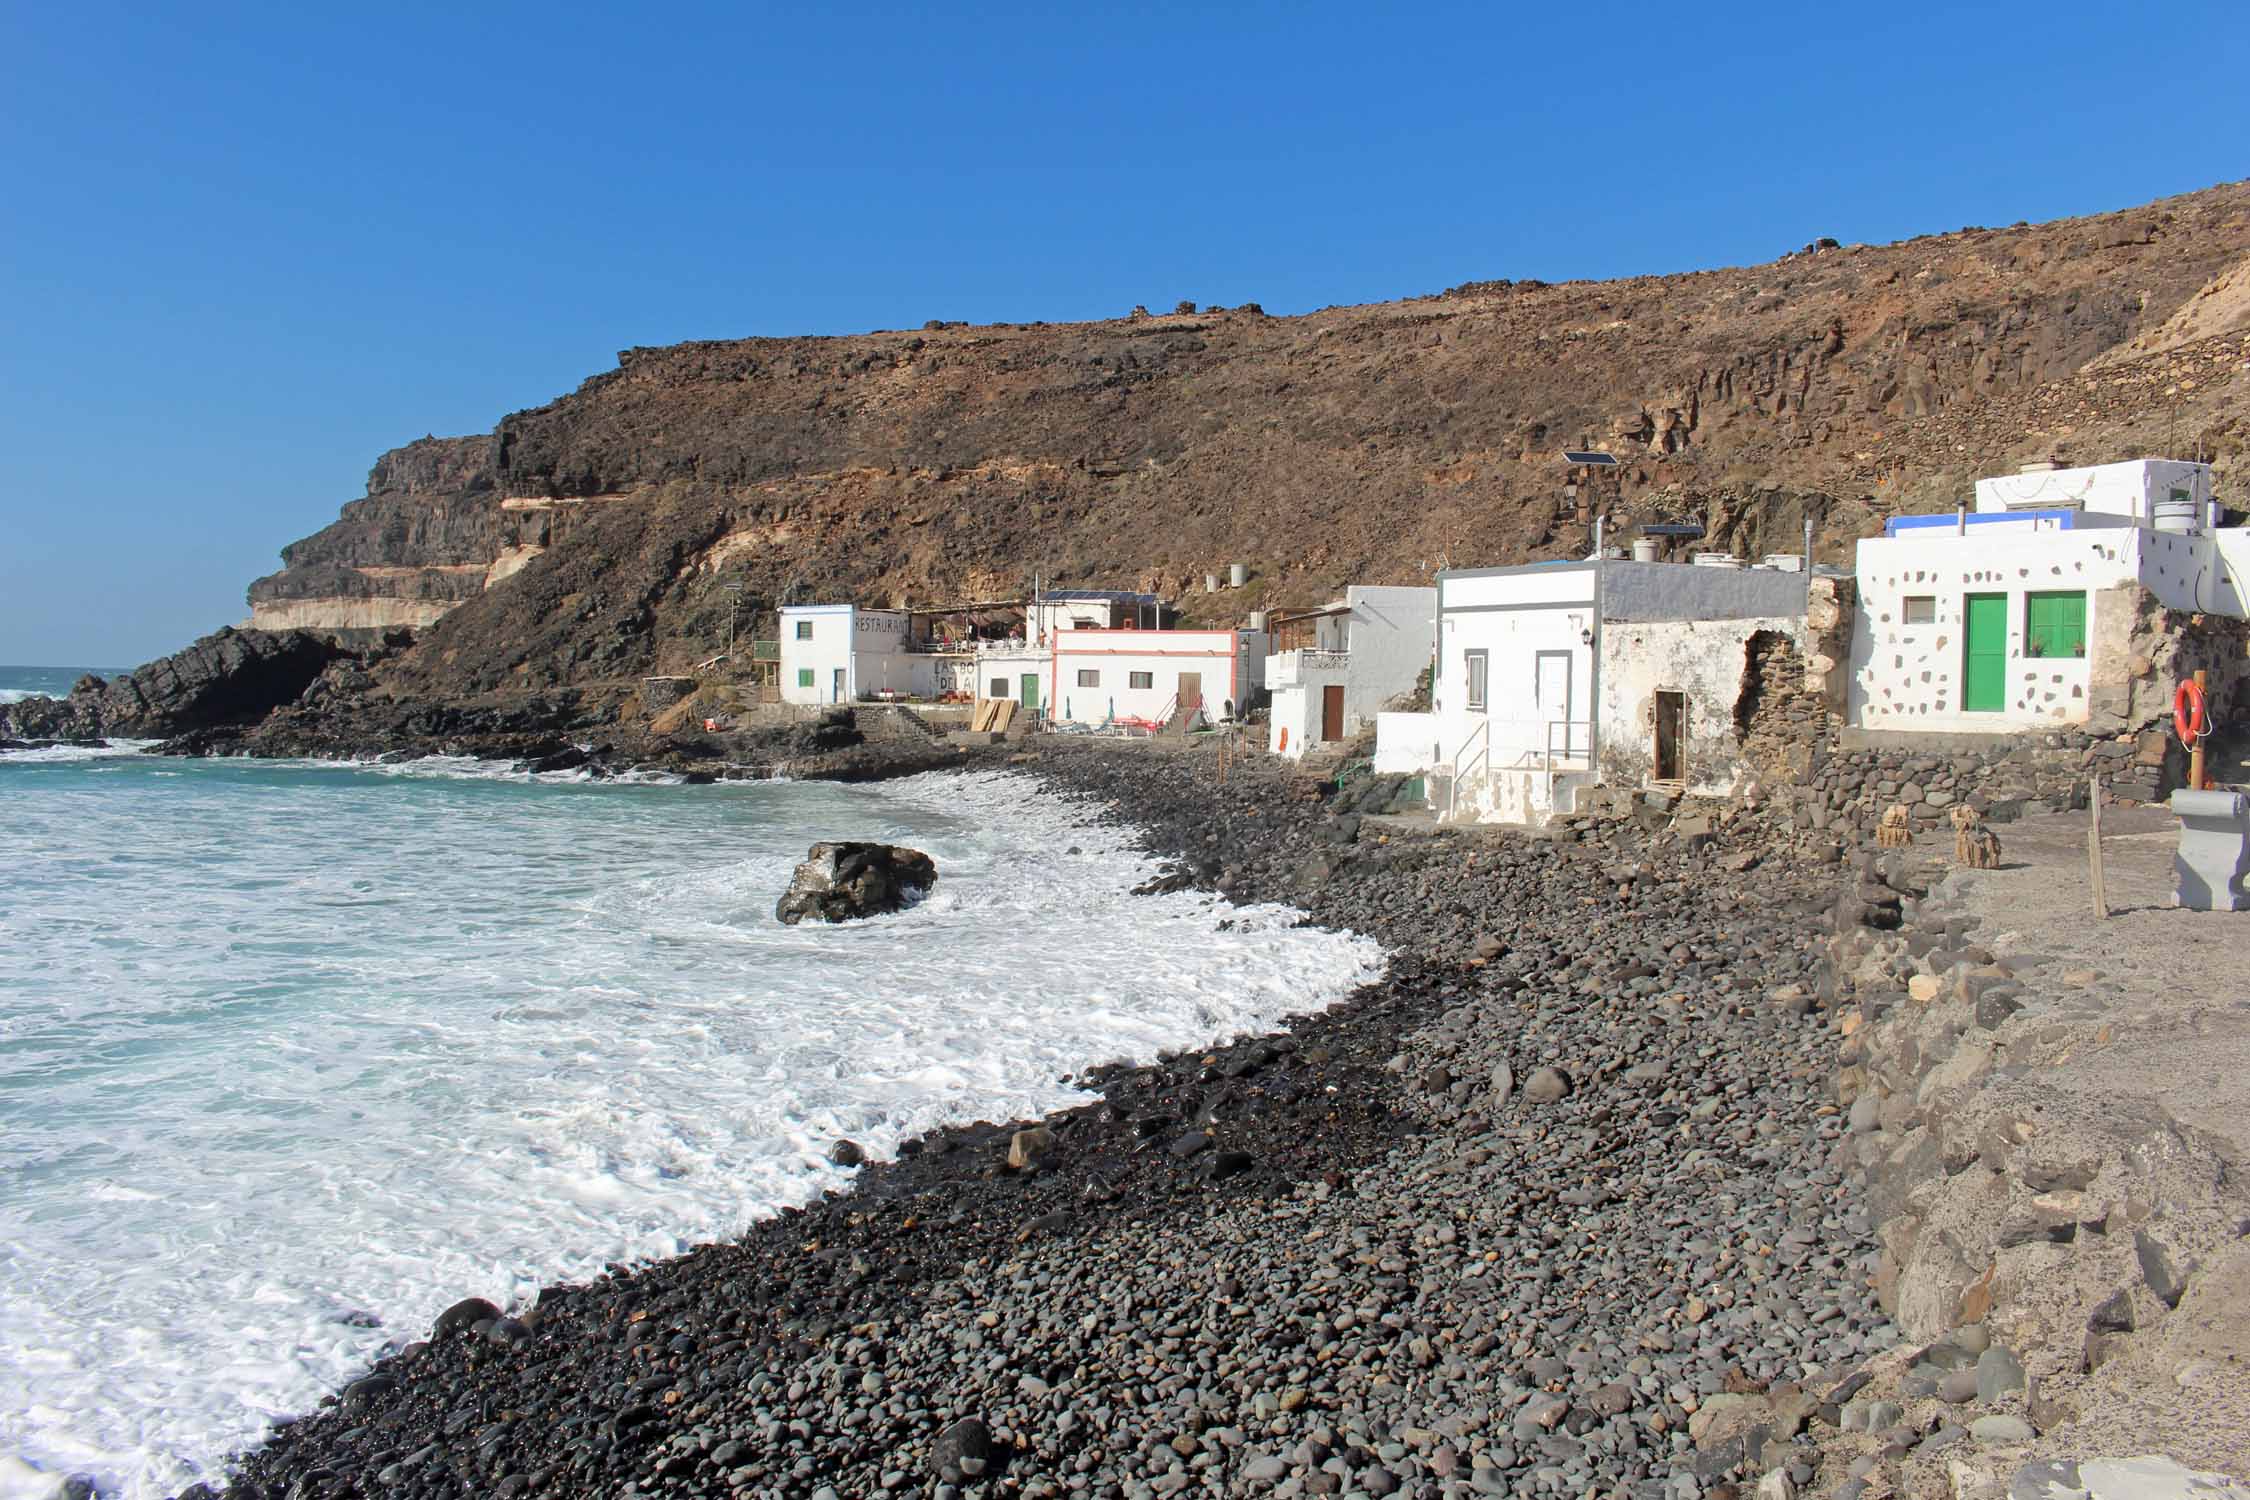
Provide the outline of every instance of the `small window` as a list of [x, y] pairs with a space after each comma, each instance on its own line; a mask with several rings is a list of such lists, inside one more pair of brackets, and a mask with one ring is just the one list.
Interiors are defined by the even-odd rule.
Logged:
[[996, 699], [1008, 697], [1008, 680], [1004, 677], [990, 678], [988, 697]]
[[795, 623], [795, 639], [800, 640], [809, 640], [813, 638], [813, 623], [809, 620], [800, 620]]
[[815, 675], [813, 669], [807, 668], [800, 668], [797, 673], [797, 685], [801, 688], [812, 688], [815, 684]]
[[2081, 658], [2085, 656], [2085, 616], [2086, 596], [2083, 592], [2034, 593], [2026, 595], [2026, 657], [2046, 659]]
[[1076, 679], [1078, 687], [1088, 688], [1099, 687], [1100, 675], [1098, 669], [1078, 669]]
[[1153, 671], [1131, 671], [1129, 675], [1129, 687], [1135, 689], [1153, 689]]
[[1935, 624], [1937, 617], [1935, 596], [1907, 596], [1903, 599], [1902, 620], [1906, 625], [1920, 625]]
[[1481, 710], [1487, 706], [1488, 651], [1479, 649], [1464, 652], [1467, 691], [1466, 706], [1472, 710]]

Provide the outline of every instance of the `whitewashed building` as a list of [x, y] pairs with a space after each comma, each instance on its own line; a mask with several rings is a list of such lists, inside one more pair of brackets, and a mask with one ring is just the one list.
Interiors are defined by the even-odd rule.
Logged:
[[977, 652], [971, 668], [976, 672], [975, 696], [980, 699], [1016, 699], [1022, 712], [1035, 717], [1050, 715], [1054, 701], [1054, 656], [1051, 641], [1034, 645], [1026, 640], [984, 644]]
[[1718, 795], [1732, 791], [1744, 773], [1737, 715], [1753, 663], [1775, 637], [1800, 646], [1809, 584], [1804, 573], [1777, 569], [1591, 559], [1439, 574], [1435, 620], [1436, 664], [1431, 713], [1379, 715], [1377, 769], [1429, 773], [1432, 802], [1451, 818], [1536, 824], [1575, 808], [1579, 792], [1595, 784]]
[[1200, 712], [1208, 723], [1239, 716], [1251, 696], [1265, 687], [1266, 634], [1249, 630], [1063, 630], [1052, 633], [1051, 714], [1060, 721], [1092, 726], [1117, 723], [1149, 727], [1161, 726], [1177, 711]]
[[1268, 750], [1295, 759], [1316, 745], [1348, 739], [1369, 728], [1384, 703], [1412, 690], [1430, 664], [1438, 590], [1432, 587], [1351, 586], [1342, 600], [1290, 622], [1298, 627], [1276, 644], [1303, 640], [1276, 651], [1267, 663], [1266, 684], [1272, 692]]
[[1883, 537], [1860, 541], [1855, 562], [1860, 606], [1852, 640], [1848, 708], [1850, 724], [1868, 730], [1987, 732], [2034, 727], [2087, 726], [2104, 731], [2136, 726], [2167, 705], [2174, 683], [2154, 679], [2168, 637], [2179, 633], [2158, 615], [2166, 611], [2184, 621], [2250, 615], [2250, 531], [2217, 528], [2209, 466], [2177, 460], [2144, 460], [2076, 469], [2037, 469], [1977, 483], [1975, 511], [1892, 518]]
[[1046, 645], [1053, 634], [1066, 629], [1160, 629], [1163, 623], [1161, 600], [1150, 592], [1084, 589], [1048, 589], [1037, 594], [1025, 607], [1025, 637], [1031, 644]]
[[780, 693], [783, 702], [802, 705], [848, 704], [866, 696], [928, 697], [936, 694], [935, 663], [931, 657], [911, 651], [911, 621], [906, 610], [869, 609], [849, 604], [784, 605], [780, 609]]

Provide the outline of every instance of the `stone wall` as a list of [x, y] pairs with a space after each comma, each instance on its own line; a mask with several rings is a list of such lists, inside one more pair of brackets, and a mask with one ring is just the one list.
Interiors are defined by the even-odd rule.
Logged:
[[2049, 731], [2002, 737], [1896, 736], [1880, 738], [1848, 735], [1832, 726], [1798, 758], [1807, 768], [1787, 783], [1768, 785], [1769, 815], [1799, 833], [1824, 832], [1847, 844], [1871, 841], [1877, 821], [1893, 804], [1905, 804], [1917, 828], [1933, 827], [1948, 818], [1955, 803], [1968, 803], [1991, 822], [2008, 822], [2023, 814], [2085, 807], [2090, 763], [2111, 764], [2106, 751], [2080, 731]]
[[2211, 1376], [2194, 1337], [2240, 1295], [2247, 1263], [2237, 1242], [2250, 1205], [2226, 1143], [2182, 1123], [2153, 1099], [2071, 1086], [2065, 1066], [2110, 1044], [2116, 1019], [2100, 1001], [2073, 987], [2093, 972], [2018, 976], [2012, 959], [1957, 900], [1961, 878], [1900, 852], [1862, 856], [1857, 883], [1840, 899], [1820, 994], [1839, 1035], [1838, 1104], [1849, 1120], [1835, 1165], [1862, 1190], [1881, 1248], [1871, 1285], [1905, 1340], [1863, 1370], [1834, 1418], [1838, 1446], [1869, 1445], [1903, 1465], [1898, 1492], [2000, 1497], [2008, 1468], [2036, 1435], [2055, 1451], [2074, 1452], [2073, 1425], [2147, 1405], [2147, 1390]]

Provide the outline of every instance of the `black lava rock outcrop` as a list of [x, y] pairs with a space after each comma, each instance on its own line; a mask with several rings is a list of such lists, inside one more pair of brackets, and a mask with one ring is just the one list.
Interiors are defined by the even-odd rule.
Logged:
[[295, 702], [341, 652], [333, 643], [307, 632], [242, 631], [229, 627], [208, 635], [183, 650], [111, 680], [89, 675], [79, 680], [65, 699], [34, 698], [0, 708], [0, 737], [30, 740], [79, 738], [108, 735], [152, 738], [259, 720], [279, 706]]
[[794, 874], [790, 885], [777, 903], [776, 916], [785, 925], [796, 925], [807, 919], [829, 922], [847, 921], [894, 912], [920, 898], [938, 879], [934, 861], [922, 851], [870, 842], [843, 841], [814, 843]]

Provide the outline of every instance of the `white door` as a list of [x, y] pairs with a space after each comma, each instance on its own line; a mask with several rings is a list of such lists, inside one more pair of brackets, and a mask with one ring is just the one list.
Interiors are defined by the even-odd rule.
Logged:
[[1573, 662], [1571, 653], [1564, 651], [1544, 651], [1536, 654], [1535, 700], [1538, 718], [1546, 725], [1561, 724], [1562, 728], [1542, 729], [1542, 747], [1551, 746], [1558, 755], [1576, 755], [1584, 749], [1579, 732], [1566, 726], [1574, 719]]

